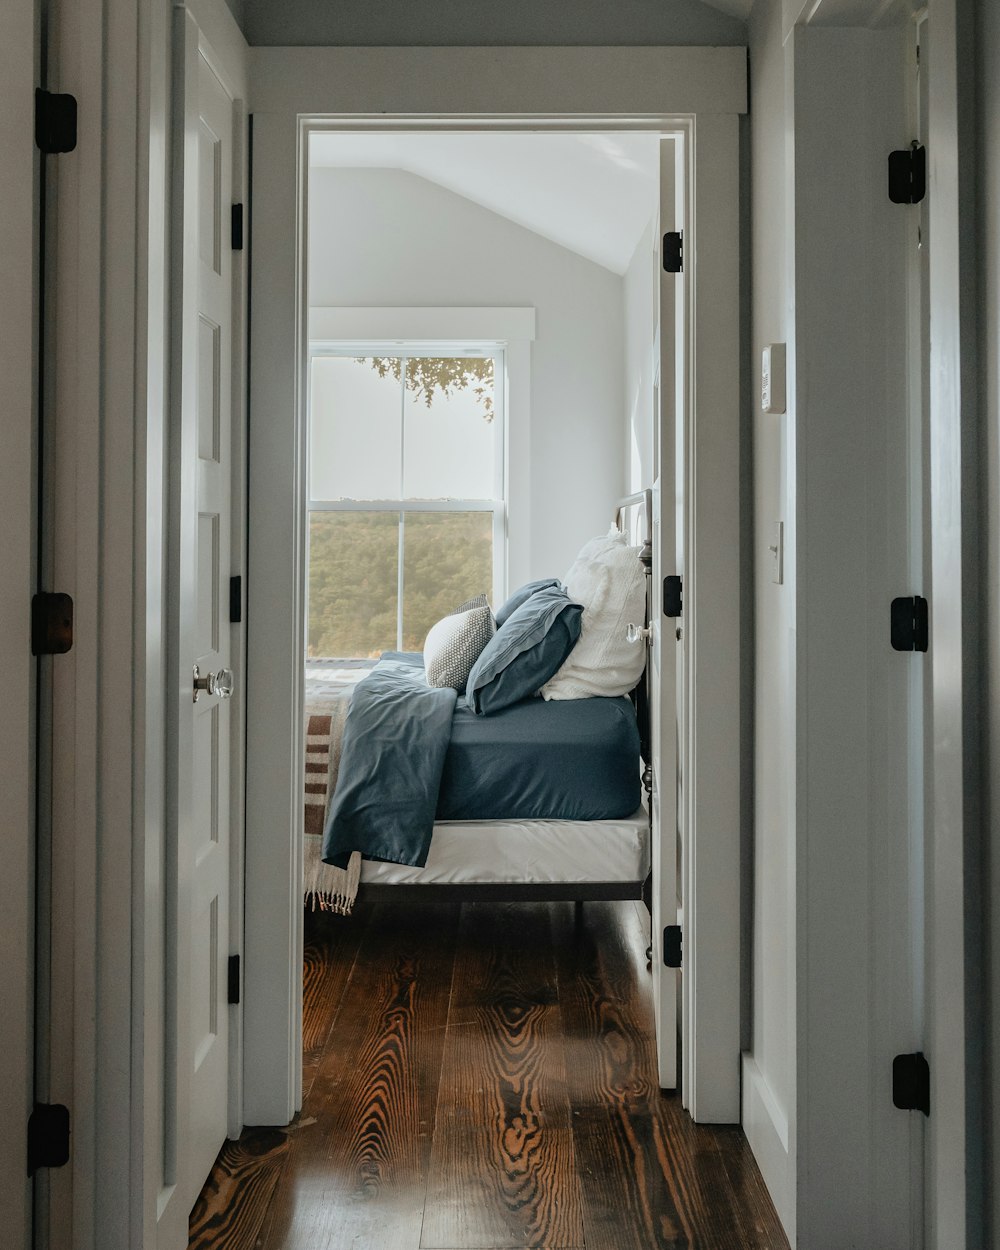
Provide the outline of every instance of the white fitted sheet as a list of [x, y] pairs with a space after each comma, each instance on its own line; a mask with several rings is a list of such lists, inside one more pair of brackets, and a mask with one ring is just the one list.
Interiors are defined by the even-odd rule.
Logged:
[[362, 862], [361, 883], [386, 884], [527, 884], [626, 882], [643, 880], [649, 871], [650, 859], [648, 814], [643, 807], [630, 817], [618, 820], [586, 821], [551, 820], [436, 822], [426, 864], [423, 868], [371, 861]]

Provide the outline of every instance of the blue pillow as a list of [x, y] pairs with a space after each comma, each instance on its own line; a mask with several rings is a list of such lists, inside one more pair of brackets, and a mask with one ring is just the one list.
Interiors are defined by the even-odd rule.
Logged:
[[562, 584], [557, 584], [536, 591], [511, 613], [484, 649], [470, 671], [466, 687], [466, 700], [469, 707], [479, 715], [488, 715], [521, 700], [535, 695], [564, 662], [579, 638], [582, 626], [583, 605], [571, 601]]
[[525, 602], [533, 595], [541, 590], [560, 586], [562, 584], [556, 579], [542, 579], [527, 583], [514, 592], [495, 613], [495, 620], [498, 628]]

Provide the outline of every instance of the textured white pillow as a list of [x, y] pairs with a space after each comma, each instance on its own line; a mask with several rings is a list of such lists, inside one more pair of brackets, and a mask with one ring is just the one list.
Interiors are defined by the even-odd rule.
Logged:
[[436, 687], [451, 687], [460, 692], [464, 691], [471, 668], [495, 632], [494, 618], [488, 604], [460, 611], [443, 618], [432, 626], [425, 640], [423, 651], [426, 679], [429, 685]]
[[645, 618], [646, 598], [646, 576], [638, 557], [639, 548], [629, 546], [624, 534], [612, 526], [607, 536], [591, 540], [583, 548], [564, 579], [570, 598], [584, 605], [581, 636], [562, 666], [540, 692], [546, 700], [564, 700], [598, 696], [612, 697], [627, 694], [638, 682], [646, 662], [646, 646], [627, 642], [626, 632], [628, 623], [642, 624]]

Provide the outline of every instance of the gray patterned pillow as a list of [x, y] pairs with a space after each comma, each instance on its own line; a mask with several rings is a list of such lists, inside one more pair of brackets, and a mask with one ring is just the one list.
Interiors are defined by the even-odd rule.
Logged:
[[452, 614], [460, 613], [475, 608], [488, 606], [488, 598], [485, 593], [481, 593], [467, 600], [458, 606]]
[[448, 615], [431, 627], [424, 644], [425, 673], [428, 684], [435, 687], [450, 687], [459, 692], [464, 691], [470, 670], [495, 632], [495, 623], [489, 605], [485, 603]]

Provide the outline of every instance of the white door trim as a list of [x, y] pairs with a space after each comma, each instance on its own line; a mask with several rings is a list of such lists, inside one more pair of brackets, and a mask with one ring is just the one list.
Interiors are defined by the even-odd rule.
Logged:
[[35, 0], [14, 0], [0, 8], [0, 79], [4, 84], [4, 107], [0, 114], [0, 220], [4, 221], [5, 241], [0, 253], [0, 403], [4, 428], [4, 447], [0, 462], [0, 497], [4, 502], [4, 537], [0, 547], [0, 705], [4, 710], [0, 744], [0, 792], [3, 796], [4, 869], [0, 877], [0, 997], [0, 1122], [10, 1129], [0, 1137], [0, 1224], [12, 1250], [27, 1250], [31, 1243], [31, 1185], [25, 1174], [25, 1133], [33, 1099], [35, 818], [34, 781], [34, 705], [35, 665], [30, 659], [29, 628], [31, 599], [35, 586], [35, 457], [36, 357], [38, 310], [36, 281], [38, 156], [30, 139], [34, 125], [34, 90], [37, 80], [37, 25]]
[[972, 6], [964, 0], [931, 0], [928, 6], [928, 31], [931, 45], [928, 84], [928, 187], [932, 242], [930, 257], [930, 399], [931, 551], [930, 628], [932, 671], [932, 760], [930, 825], [927, 855], [927, 1054], [931, 1071], [931, 1115], [928, 1121], [927, 1186], [928, 1250], [982, 1244], [984, 1212], [983, 972], [979, 939], [982, 905], [981, 856], [982, 852], [979, 699], [982, 676], [979, 647], [979, 451], [976, 396], [975, 148]]
[[48, 524], [52, 585], [74, 599], [74, 648], [52, 664], [51, 874], [43, 886], [54, 900], [49, 975], [39, 989], [40, 1012], [48, 1019], [44, 1062], [48, 1097], [71, 1109], [71, 1157], [67, 1166], [44, 1173], [35, 1206], [51, 1246], [130, 1243], [141, 1213], [133, 1194], [141, 1193], [141, 1153], [133, 1147], [134, 1049], [138, 980], [135, 958], [143, 930], [136, 871], [141, 861], [145, 771], [143, 711], [146, 697], [144, 592], [138, 574], [147, 528], [140, 478], [144, 430], [135, 413], [144, 410], [144, 353], [136, 350], [144, 322], [146, 234], [139, 217], [145, 144], [140, 15], [133, 0], [50, 0], [49, 86], [77, 98], [79, 127], [77, 149], [56, 158], [49, 187], [57, 208], [52, 245], [48, 248], [47, 325]]
[[[251, 381], [250, 520], [247, 849], [247, 915], [255, 918], [246, 933], [245, 1115], [248, 1122], [286, 1124], [300, 1104], [301, 942], [300, 838], [304, 535], [302, 476], [304, 431], [298, 412], [308, 308], [295, 276], [304, 270], [305, 138], [310, 117], [323, 128], [459, 128], [644, 129], [669, 132], [696, 112], [696, 178], [705, 196], [725, 190], [732, 203], [706, 215], [700, 238], [705, 277], [698, 331], [732, 353], [732, 368], [713, 369], [711, 350], [702, 357], [699, 381], [706, 441], [699, 444], [697, 478], [706, 515], [711, 515], [712, 465], [725, 467], [725, 498], [717, 500], [721, 545], [738, 492], [738, 345], [739, 269], [728, 260], [738, 254], [738, 118], [747, 105], [745, 49], [306, 49], [254, 49], [254, 307]], [[700, 979], [698, 1007], [708, 1012], [714, 992], [728, 1004], [717, 1008], [716, 1033], [698, 1039], [712, 1054], [696, 1104], [699, 1118], [732, 1122], [739, 1120], [739, 717], [737, 727], [734, 754], [715, 766], [733, 777], [733, 811], [728, 786], [705, 820], [722, 855], [700, 862], [698, 890], [706, 913], [727, 899], [718, 931], [733, 938], [708, 943], [716, 981]], [[729, 708], [739, 706], [738, 612], [733, 602], [736, 656], [713, 685], [716, 699], [729, 687]], [[731, 749], [725, 733], [703, 749]], [[733, 561], [739, 560], [737, 527], [729, 535]], [[720, 1057], [716, 1093], [711, 1093], [711, 1065]], [[725, 565], [725, 555], [712, 549], [712, 563]], [[715, 296], [708, 287], [710, 276], [722, 284]], [[502, 85], [489, 65], [505, 67]], [[719, 627], [705, 611], [702, 628]], [[728, 588], [738, 600], [738, 573]]]
[[[52, 666], [56, 752], [54, 757], [52, 891], [60, 908], [48, 1000], [54, 1027], [48, 1061], [50, 1097], [71, 1107], [71, 1163], [46, 1174], [39, 1193], [50, 1246], [153, 1246], [163, 1127], [162, 1020], [157, 1018], [157, 975], [162, 986], [164, 880], [164, 586], [166, 503], [165, 454], [168, 354], [167, 285], [170, 137], [170, 4], [120, 0], [51, 0], [50, 86], [74, 94], [80, 107], [77, 151], [57, 158], [57, 231], [54, 242], [49, 387], [55, 465], [52, 512], [53, 582], [76, 601], [74, 649]], [[234, 38], [242, 39], [222, 0], [203, 0]]]
[[741, 460], [740, 193], [739, 118], [734, 114], [697, 116], [693, 130], [685, 251], [693, 258], [689, 358], [686, 372], [691, 387], [685, 443], [687, 498], [683, 638], [687, 651], [686, 723], [682, 737], [687, 860], [683, 887], [686, 964], [684, 975], [685, 1056], [684, 1101], [697, 1122], [734, 1123], [740, 1120], [740, 1042], [741, 674]]
[[689, 318], [688, 295], [691, 264], [677, 274], [663, 271], [662, 241], [668, 231], [684, 233], [687, 222], [693, 122], [674, 135], [659, 138], [659, 215], [653, 229], [654, 301], [652, 415], [652, 562], [647, 607], [650, 636], [647, 656], [651, 759], [649, 796], [652, 987], [658, 1082], [663, 1090], [684, 1090], [678, 1044], [686, 1013], [684, 995], [689, 979], [664, 963], [661, 936], [667, 927], [680, 924], [683, 868], [681, 844], [683, 763], [680, 756], [687, 739], [683, 723], [683, 648], [678, 644], [681, 623], [663, 615], [662, 592], [665, 577], [685, 574], [681, 545], [687, 517], [687, 490], [677, 491], [678, 478], [686, 469], [677, 452], [685, 446], [689, 411], [688, 366], [683, 350]]
[[534, 127], [539, 118], [572, 128], [582, 118], [615, 119], [622, 129], [656, 128], [673, 115], [746, 112], [746, 49], [742, 47], [633, 47], [261, 47], [252, 49], [253, 112], [286, 116], [339, 117], [353, 129], [384, 125], [390, 119], [392, 129], [423, 128], [435, 118], [472, 131], [502, 118], [507, 128], [519, 125]]

